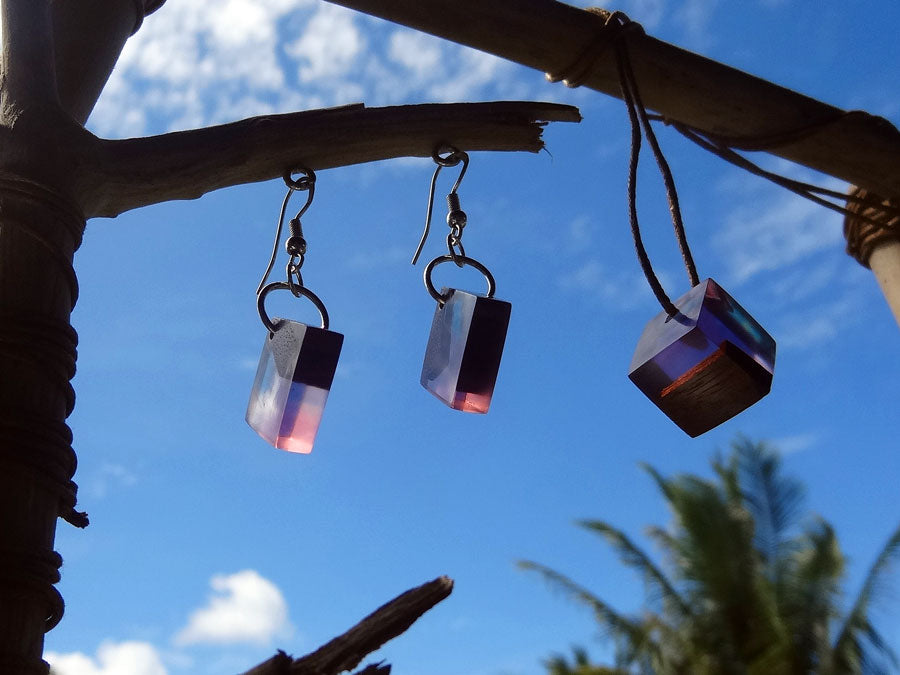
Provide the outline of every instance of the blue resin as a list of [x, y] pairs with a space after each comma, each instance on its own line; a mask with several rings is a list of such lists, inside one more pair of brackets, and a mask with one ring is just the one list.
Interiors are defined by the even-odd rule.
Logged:
[[775, 341], [742, 307], [711, 279], [706, 279], [674, 303], [679, 311], [673, 318], [662, 312], [647, 324], [635, 351], [628, 376], [640, 390], [689, 435], [696, 436], [731, 418], [763, 397], [770, 390], [775, 360]]

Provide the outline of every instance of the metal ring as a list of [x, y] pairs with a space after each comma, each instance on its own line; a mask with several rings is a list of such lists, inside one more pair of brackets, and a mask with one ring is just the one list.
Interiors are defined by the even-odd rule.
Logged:
[[[441, 143], [435, 147], [432, 153], [432, 158], [435, 163], [442, 167], [452, 167], [456, 166], [462, 161], [468, 162], [468, 154], [447, 143]], [[442, 151], [448, 153], [446, 157], [441, 156]]]
[[[314, 188], [316, 180], [316, 173], [311, 169], [303, 167], [299, 167], [294, 169], [290, 169], [284, 172], [283, 179], [287, 187], [293, 191], [301, 191], [310, 190]], [[302, 177], [295, 179], [291, 176], [295, 172], [304, 173]]]
[[[285, 289], [294, 292], [289, 283], [285, 282], [273, 282], [263, 288], [257, 297], [257, 304], [259, 315], [263, 323], [270, 333], [274, 333], [278, 326], [271, 321], [265, 309], [264, 303], [266, 297], [271, 291]], [[295, 286], [296, 290], [311, 301], [320, 313], [322, 329], [328, 330], [329, 326], [329, 318], [327, 310], [322, 300], [310, 290], [302, 286]]]
[[488, 284], [488, 288], [486, 297], [493, 298], [496, 288], [495, 279], [489, 270], [480, 262], [472, 258], [465, 256], [459, 256], [443, 255], [435, 258], [427, 265], [423, 273], [423, 277], [426, 288], [431, 296], [442, 305], [449, 299], [449, 296], [445, 296], [439, 293], [435, 288], [431, 279], [431, 275], [434, 268], [438, 265], [447, 262], [453, 262], [462, 266], [466, 265], [471, 266], [483, 274]]

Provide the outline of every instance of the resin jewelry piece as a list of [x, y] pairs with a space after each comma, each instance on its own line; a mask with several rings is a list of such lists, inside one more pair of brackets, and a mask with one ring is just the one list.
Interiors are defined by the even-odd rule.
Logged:
[[[262, 438], [275, 447], [287, 451], [306, 454], [311, 452], [334, 376], [343, 342], [343, 335], [329, 330], [329, 317], [324, 304], [313, 292], [304, 287], [300, 271], [306, 251], [300, 218], [310, 206], [314, 195], [315, 175], [312, 170], [300, 169], [304, 176], [296, 181], [287, 173], [284, 180], [289, 188], [281, 209], [272, 257], [257, 291], [257, 306], [260, 317], [267, 331], [246, 414], [246, 421]], [[266, 297], [272, 290], [290, 290], [295, 297], [307, 297], [320, 312], [321, 326], [316, 327], [286, 319], [270, 319], [265, 309]], [[291, 257], [286, 269], [288, 281], [265, 284], [274, 263], [287, 204], [293, 191], [309, 192], [306, 204], [290, 223], [291, 234], [286, 243], [286, 248]]]
[[[512, 304], [494, 298], [495, 281], [489, 270], [478, 261], [466, 256], [462, 243], [462, 233], [467, 221], [466, 214], [461, 210], [457, 191], [468, 166], [468, 154], [449, 146], [449, 154], [442, 156], [438, 147], [432, 155], [437, 166], [432, 179], [424, 233], [412, 261], [416, 263], [429, 233], [436, 179], [442, 167], [454, 167], [462, 162], [462, 169], [448, 197], [448, 221], [451, 231], [447, 238], [448, 254], [436, 257], [426, 266], [423, 277], [426, 288], [437, 303], [427, 347], [420, 381], [423, 387], [451, 408], [471, 413], [487, 413], [490, 405], [502, 355]], [[459, 267], [471, 266], [483, 274], [488, 284], [487, 294], [482, 295], [452, 288], [435, 289], [431, 277], [435, 266], [451, 261]]]
[[695, 437], [721, 424], [755, 403], [770, 391], [774, 369], [776, 342], [757, 322], [712, 279], [706, 279], [675, 302], [677, 313], [672, 316], [663, 311], [647, 324], [636, 348], [629, 370], [629, 377], [651, 401], [691, 437]]
[[[711, 279], [700, 282], [688, 244], [672, 174], [660, 148], [641, 99], [631, 65], [624, 33], [620, 30], [614, 40], [620, 85], [630, 122], [632, 138], [627, 188], [630, 223], [637, 256], [648, 282], [663, 310], [647, 324], [636, 348], [629, 370], [629, 377], [651, 401], [692, 438], [719, 425], [758, 401], [769, 392], [774, 371], [775, 343], [771, 336], [736, 302]], [[673, 304], [659, 282], [642, 242], [637, 214], [636, 189], [642, 128], [649, 143], [662, 176], [674, 229], [692, 288]], [[615, 12], [606, 19], [623, 29], [632, 23], [623, 13]]]

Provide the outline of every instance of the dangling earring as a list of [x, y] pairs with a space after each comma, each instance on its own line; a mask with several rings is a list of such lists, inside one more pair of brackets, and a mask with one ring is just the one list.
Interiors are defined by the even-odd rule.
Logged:
[[[304, 176], [294, 181], [289, 171], [283, 176], [288, 189], [281, 208], [271, 259], [257, 289], [257, 306], [260, 318], [267, 331], [246, 414], [246, 421], [261, 437], [276, 448], [303, 454], [311, 452], [335, 372], [343, 341], [343, 335], [329, 330], [329, 317], [324, 304], [313, 292], [304, 286], [300, 270], [304, 261], [307, 246], [300, 220], [313, 201], [316, 177], [311, 169], [298, 169]], [[265, 308], [265, 299], [272, 290], [290, 290], [295, 297], [307, 297], [320, 313], [321, 327], [314, 327], [286, 319], [270, 320]], [[288, 202], [294, 191], [308, 191], [307, 202], [290, 222], [290, 235], [286, 242], [286, 249], [290, 257], [286, 270], [286, 281], [265, 284], [274, 264]]]
[[[489, 270], [478, 261], [466, 256], [461, 237], [468, 218], [461, 209], [457, 191], [468, 167], [468, 154], [450, 146], [438, 146], [431, 157], [437, 165], [431, 181], [425, 228], [412, 262], [416, 264], [429, 233], [437, 177], [443, 167], [454, 167], [462, 163], [461, 172], [447, 197], [448, 207], [447, 221], [450, 231], [447, 237], [448, 254], [436, 257], [425, 268], [423, 277], [426, 289], [437, 302], [420, 381], [424, 387], [451, 408], [474, 413], [486, 413], [489, 408], [498, 372], [510, 316], [511, 304], [494, 298], [495, 281]], [[446, 262], [452, 262], [461, 268], [467, 265], [477, 269], [485, 278], [489, 288], [484, 296], [452, 288], [435, 289], [431, 277], [435, 267]], [[441, 149], [449, 151], [441, 156]]]

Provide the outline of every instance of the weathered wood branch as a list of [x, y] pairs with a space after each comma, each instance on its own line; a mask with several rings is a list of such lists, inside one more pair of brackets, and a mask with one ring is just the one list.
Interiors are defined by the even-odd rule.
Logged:
[[[450, 595], [454, 582], [445, 575], [405, 592], [376, 610], [345, 633], [329, 642], [314, 652], [298, 659], [293, 659], [282, 651], [243, 675], [335, 675], [355, 668], [365, 657], [405, 631], [427, 611]], [[389, 666], [387, 671], [367, 668], [361, 672], [389, 672]]]
[[[648, 36], [633, 34], [628, 37], [634, 70], [645, 106], [670, 118], [710, 133], [732, 137], [769, 137], [839, 116], [842, 110]], [[596, 40], [603, 23], [599, 16], [553, 0], [363, 0], [329, 0], [329, 1], [494, 54], [544, 72], [563, 75], [589, 46]], [[900, 132], [885, 119], [868, 115], [855, 115], [839, 120], [797, 140], [766, 151], [867, 188], [886, 197], [900, 198]], [[583, 84], [596, 90], [620, 98], [613, 49], [603, 50]]]
[[2, 102], [4, 119], [10, 116], [10, 106], [17, 107], [38, 102], [50, 106], [58, 101], [57, 94], [52, 33], [51, 0], [3, 0], [1, 12], [3, 28], [2, 53]]
[[150, 0], [80, 0], [74, 2], [64, 1], [52, 2], [53, 26], [53, 39], [58, 93], [62, 108], [80, 124], [84, 124], [91, 112], [128, 38], [141, 24], [144, 14], [155, 10], [159, 4]]
[[581, 121], [577, 107], [548, 103], [520, 102], [458, 104], [430, 104], [366, 109], [362, 104], [331, 109], [258, 117], [223, 125], [144, 138], [120, 140], [99, 140], [92, 156], [79, 171], [78, 195], [86, 215], [112, 217], [133, 208], [175, 199], [192, 199], [219, 188], [280, 177], [286, 169], [302, 165], [316, 170], [403, 156], [430, 156], [437, 143], [450, 142], [465, 150], [536, 151], [543, 149], [542, 126], [549, 121]]

